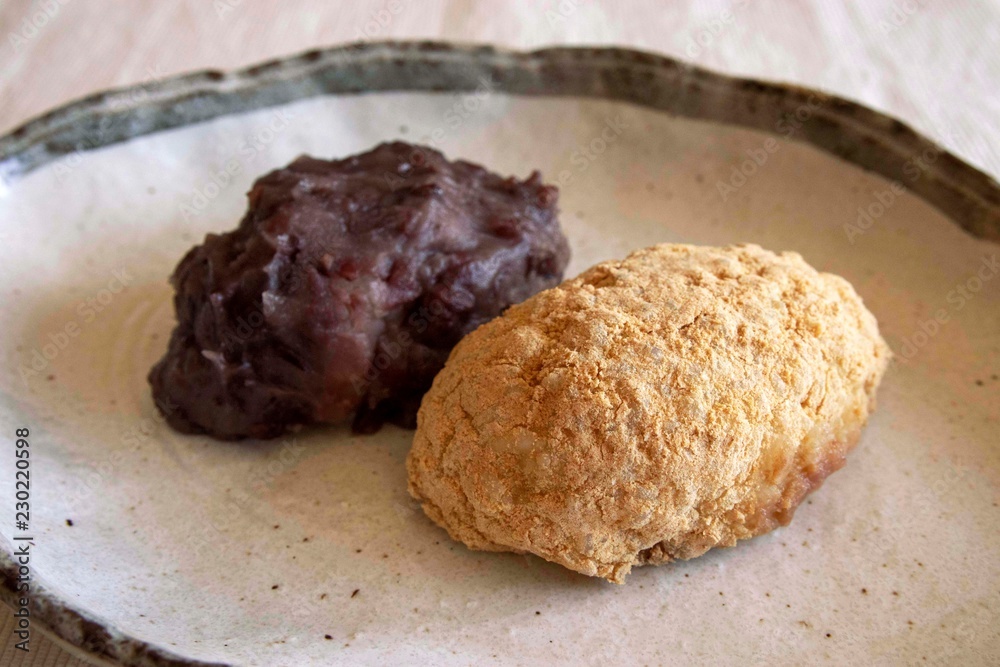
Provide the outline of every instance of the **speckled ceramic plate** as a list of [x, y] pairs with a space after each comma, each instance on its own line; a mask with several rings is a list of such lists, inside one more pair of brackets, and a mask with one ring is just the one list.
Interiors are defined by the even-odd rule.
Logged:
[[[524, 54], [432, 44], [376, 44], [317, 52], [231, 74], [205, 73], [97, 96], [54, 112], [0, 139], [0, 315], [2, 322], [0, 521], [3, 598], [15, 605], [18, 570], [12, 553], [30, 536], [32, 621], [96, 656], [129, 665], [524, 664], [989, 664], [1000, 654], [1000, 508], [1000, 266], [1000, 190], [995, 182], [893, 120], [847, 101], [796, 88], [727, 78], [653, 55], [619, 49], [556, 49]], [[206, 233], [234, 226], [253, 178], [305, 152], [325, 157], [347, 155], [393, 137], [433, 144], [449, 154], [522, 176], [536, 167], [561, 187], [562, 220], [575, 254], [569, 272], [656, 242], [719, 244], [750, 241], [775, 250], [794, 249], [819, 268], [846, 276], [858, 288], [897, 355], [879, 394], [879, 408], [847, 466], [806, 502], [788, 528], [690, 562], [636, 570], [623, 588], [577, 575], [533, 557], [470, 552], [432, 525], [406, 495], [404, 462], [412, 433], [392, 428], [363, 438], [338, 428], [314, 428], [285, 441], [235, 444], [177, 435], [162, 423], [151, 403], [144, 375], [163, 350], [173, 322], [167, 276], [183, 252]], [[16, 428], [30, 429], [31, 516], [27, 532], [15, 526]]]

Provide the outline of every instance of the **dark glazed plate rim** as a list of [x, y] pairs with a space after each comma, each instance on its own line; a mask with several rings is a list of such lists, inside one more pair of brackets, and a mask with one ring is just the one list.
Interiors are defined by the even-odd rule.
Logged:
[[[682, 116], [777, 133], [800, 113], [810, 117], [792, 136], [884, 177], [901, 182], [973, 235], [1000, 243], [1000, 183], [926, 138], [901, 121], [844, 98], [796, 86], [727, 76], [657, 54], [624, 48], [562, 47], [520, 52], [479, 45], [460, 45], [436, 42], [368, 42], [312, 51], [227, 73], [210, 70], [98, 93], [41, 115], [0, 138], [0, 186], [12, 184], [28, 172], [76, 152], [95, 149], [162, 130], [317, 96], [399, 91], [460, 92], [475, 90], [485, 76], [497, 92], [518, 95], [591, 97], [634, 104]], [[29, 604], [33, 620], [63, 640], [99, 658], [131, 666], [200, 666], [214, 664], [189, 659], [124, 633], [62, 599], [35, 580]], [[12, 606], [17, 597], [18, 569], [10, 542], [0, 538], [0, 598]]]

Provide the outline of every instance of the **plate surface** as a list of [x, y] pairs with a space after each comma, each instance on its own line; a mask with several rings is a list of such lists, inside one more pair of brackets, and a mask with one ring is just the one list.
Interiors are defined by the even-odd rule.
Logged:
[[[794, 139], [835, 143], [822, 104], [768, 132], [672, 115], [620, 101], [568, 96], [514, 96], [488, 78], [461, 91], [323, 95], [190, 123], [80, 153], [34, 136], [38, 150], [6, 162], [7, 187], [0, 201], [3, 376], [0, 380], [0, 414], [11, 441], [15, 427], [31, 428], [35, 615], [72, 643], [129, 664], [489, 664], [725, 662], [986, 664], [999, 654], [1000, 521], [1000, 271], [997, 244], [971, 236], [937, 208], [887, 180]], [[798, 250], [813, 266], [849, 278], [875, 314], [896, 358], [879, 393], [879, 407], [849, 463], [801, 507], [790, 527], [689, 562], [635, 570], [623, 588], [580, 576], [533, 557], [470, 552], [430, 523], [406, 494], [404, 461], [412, 433], [394, 428], [360, 438], [341, 428], [312, 428], [282, 442], [233, 444], [175, 434], [162, 422], [151, 403], [144, 375], [163, 352], [173, 321], [167, 277], [182, 254], [207, 233], [235, 226], [253, 178], [304, 153], [341, 157], [393, 138], [435, 144], [451, 158], [472, 159], [502, 173], [524, 176], [536, 167], [561, 188], [562, 221], [574, 254], [567, 275], [658, 241], [716, 245], [750, 241], [775, 250]], [[899, 160], [899, 183], [922, 193], [950, 190], [938, 168], [952, 157], [924, 151]], [[987, 234], [996, 213], [986, 202], [973, 216], [945, 192], [937, 202], [963, 225]], [[13, 482], [0, 486], [0, 507], [14, 509]], [[0, 535], [14, 537], [13, 511], [2, 511]], [[2, 479], [14, 480], [14, 457], [0, 457]], [[135, 105], [137, 135], [147, 131], [144, 106]], [[958, 188], [989, 194], [984, 179]], [[864, 163], [868, 148], [843, 148]]]

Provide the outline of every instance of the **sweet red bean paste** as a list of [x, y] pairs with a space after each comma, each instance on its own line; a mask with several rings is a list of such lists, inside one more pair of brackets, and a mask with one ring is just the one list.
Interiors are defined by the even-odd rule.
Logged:
[[434, 149], [397, 142], [382, 144], [365, 153], [332, 162], [304, 156], [256, 181], [249, 193], [248, 212], [234, 231], [208, 236], [184, 256], [171, 277], [177, 322], [166, 353], [149, 374], [154, 400], [170, 425], [185, 433], [205, 433], [222, 439], [273, 438], [301, 425], [352, 421], [355, 432], [374, 432], [387, 422], [413, 428], [420, 399], [460, 338], [511, 305], [560, 282], [570, 254], [557, 220], [557, 188], [544, 184], [537, 170], [524, 181], [502, 177], [468, 161], [450, 161]]

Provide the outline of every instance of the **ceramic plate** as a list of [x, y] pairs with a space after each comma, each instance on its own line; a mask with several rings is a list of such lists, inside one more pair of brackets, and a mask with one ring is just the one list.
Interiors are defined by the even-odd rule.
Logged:
[[[455, 664], [989, 664], [1000, 652], [1000, 507], [1000, 265], [1000, 198], [997, 184], [892, 119], [840, 99], [796, 88], [731, 79], [648, 54], [614, 49], [558, 49], [525, 54], [431, 44], [378, 44], [318, 52], [232, 74], [207, 73], [101, 95], [57, 111], [0, 140], [0, 275], [2, 334], [0, 514], [4, 598], [17, 605], [15, 550], [29, 542], [32, 620], [97, 657], [129, 665]], [[789, 527], [689, 562], [635, 570], [623, 587], [578, 575], [534, 557], [470, 552], [432, 524], [407, 495], [404, 462], [413, 433], [390, 427], [366, 437], [336, 427], [308, 429], [285, 440], [233, 444], [177, 434], [161, 422], [144, 377], [163, 351], [174, 320], [167, 277], [183, 253], [204, 236], [236, 225], [253, 179], [303, 153], [338, 158], [390, 139], [424, 142], [502, 173], [524, 176], [536, 167], [561, 188], [561, 219], [574, 253], [567, 275], [655, 242], [722, 244], [753, 242], [774, 250], [797, 250], [816, 267], [849, 278], [875, 315], [896, 356], [879, 393], [879, 407], [847, 465], [804, 504]], [[31, 514], [27, 531], [15, 525], [16, 430], [29, 429]]]

